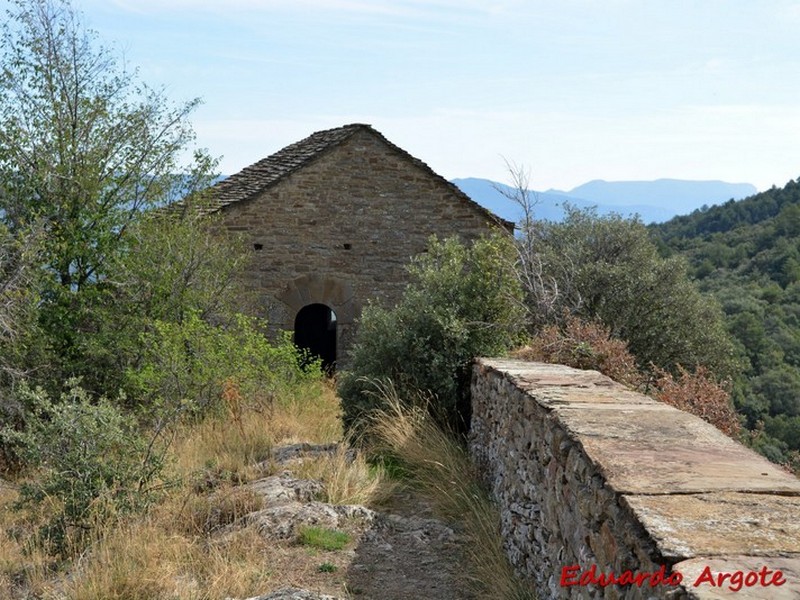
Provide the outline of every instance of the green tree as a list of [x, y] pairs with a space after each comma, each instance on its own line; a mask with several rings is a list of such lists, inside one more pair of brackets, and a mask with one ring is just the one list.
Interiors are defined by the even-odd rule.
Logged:
[[737, 369], [733, 345], [724, 327], [721, 310], [713, 298], [701, 293], [689, 278], [685, 262], [678, 258], [666, 259], [660, 256], [645, 227], [637, 220], [626, 219], [616, 215], [598, 217], [595, 212], [570, 209], [564, 222], [541, 224], [534, 247], [541, 260], [544, 277], [553, 281], [558, 293], [556, 300], [557, 314], [574, 314], [588, 320], [598, 320], [608, 327], [612, 335], [626, 341], [641, 367], [652, 365], [676, 373], [679, 365], [689, 369], [702, 365], [710, 368], [720, 377], [731, 376]]
[[250, 254], [241, 240], [229, 235], [218, 235], [216, 218], [188, 212], [183, 215], [159, 215], [141, 220], [129, 227], [124, 240], [125, 252], [119, 253], [109, 261], [109, 280], [92, 309], [93, 330], [84, 332], [76, 341], [77, 350], [73, 368], [84, 374], [84, 385], [99, 390], [114, 390], [126, 386], [124, 373], [141, 365], [145, 350], [145, 337], [154, 331], [157, 323], [181, 323], [190, 315], [215, 324], [230, 324], [237, 312], [247, 312], [251, 299], [242, 289], [240, 276], [249, 263]]
[[79, 333], [92, 329], [92, 309], [107, 280], [109, 261], [120, 251], [123, 235], [146, 209], [165, 203], [205, 183], [213, 161], [199, 151], [190, 167], [179, 162], [194, 138], [187, 118], [199, 101], [172, 106], [160, 91], [150, 88], [118, 64], [110, 50], [98, 45], [94, 32], [87, 31], [68, 0], [14, 0], [0, 37], [0, 218], [14, 236], [37, 224], [44, 236], [41, 263], [46, 276], [42, 283], [41, 321], [58, 356], [71, 357]]

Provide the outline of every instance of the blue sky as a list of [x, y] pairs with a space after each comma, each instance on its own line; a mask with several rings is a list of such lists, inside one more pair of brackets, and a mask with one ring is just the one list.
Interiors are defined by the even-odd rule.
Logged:
[[315, 131], [352, 122], [367, 122], [445, 177], [480, 177], [508, 181], [503, 157], [530, 168], [532, 187], [568, 189], [592, 179], [635, 180], [660, 178], [709, 179], [754, 183], [761, 190], [800, 177], [800, 1], [764, 0], [530, 0], [72, 0], [103, 40], [116, 46], [149, 84], [163, 85], [172, 100], [204, 99], [193, 118], [199, 144], [222, 158], [220, 170], [227, 175]]

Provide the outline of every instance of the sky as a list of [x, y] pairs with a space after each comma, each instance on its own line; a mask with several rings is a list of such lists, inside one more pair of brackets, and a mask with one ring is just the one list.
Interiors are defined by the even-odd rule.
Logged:
[[192, 117], [199, 145], [221, 159], [219, 171], [228, 175], [318, 130], [356, 122], [367, 123], [446, 178], [477, 177], [509, 182], [506, 160], [529, 171], [531, 188], [567, 190], [591, 180], [642, 180], [669, 178], [753, 183], [760, 191], [800, 177], [800, 0], [216, 0], [73, 0], [88, 25], [152, 86], [163, 86], [168, 97], [177, 102], [199, 97], [204, 101]]

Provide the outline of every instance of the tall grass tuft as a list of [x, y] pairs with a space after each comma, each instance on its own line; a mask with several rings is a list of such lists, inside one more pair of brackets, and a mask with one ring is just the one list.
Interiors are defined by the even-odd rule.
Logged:
[[345, 441], [338, 444], [336, 450], [332, 453], [321, 456], [298, 467], [298, 472], [301, 477], [323, 481], [324, 489], [324, 500], [329, 503], [342, 505], [357, 504], [373, 507], [379, 507], [392, 496], [398, 485], [397, 481], [392, 479], [381, 464], [370, 464], [362, 451], [349, 447], [352, 446]]
[[418, 401], [402, 402], [390, 381], [379, 385], [385, 408], [373, 412], [370, 429], [380, 451], [400, 461], [413, 483], [430, 502], [438, 515], [457, 525], [466, 537], [465, 552], [469, 567], [466, 578], [478, 597], [501, 600], [533, 600], [537, 596], [529, 586], [516, 577], [504, 551], [500, 528], [500, 517], [498, 509], [480, 483], [466, 449], [456, 436], [443, 430], [430, 416]]

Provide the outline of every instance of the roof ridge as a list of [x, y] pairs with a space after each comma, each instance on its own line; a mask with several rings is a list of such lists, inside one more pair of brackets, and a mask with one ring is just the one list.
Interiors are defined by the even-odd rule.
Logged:
[[367, 131], [376, 136], [390, 148], [447, 186], [451, 192], [490, 219], [513, 232], [513, 223], [506, 221], [478, 203], [454, 184], [434, 171], [429, 165], [392, 142], [368, 123], [351, 123], [339, 127], [317, 131], [248, 166], [210, 187], [205, 201], [204, 212], [216, 212], [230, 205], [253, 197], [297, 171], [331, 149], [347, 141], [358, 131]]

